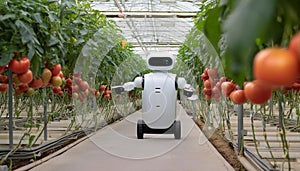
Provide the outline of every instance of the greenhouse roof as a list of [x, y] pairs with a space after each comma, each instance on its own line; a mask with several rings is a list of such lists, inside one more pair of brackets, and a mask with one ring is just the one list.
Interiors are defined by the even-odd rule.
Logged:
[[[122, 33], [128, 42], [132, 44], [136, 53], [143, 55], [153, 51], [169, 51], [170, 53], [177, 54], [178, 49], [184, 41], [186, 35], [194, 24], [192, 17], [196, 15], [199, 10], [199, 2], [194, 1], [172, 0], [103, 0], [93, 1], [93, 8], [99, 10], [109, 18], [115, 21], [117, 25], [122, 29]], [[117, 17], [120, 11], [124, 14], [124, 18]]]

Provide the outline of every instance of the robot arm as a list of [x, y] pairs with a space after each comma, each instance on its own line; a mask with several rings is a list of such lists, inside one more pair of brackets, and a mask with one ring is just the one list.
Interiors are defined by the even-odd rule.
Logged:
[[118, 95], [119, 94], [123, 92], [126, 91], [127, 91], [127, 92], [132, 90], [137, 87], [138, 88], [142, 88], [143, 81], [143, 77], [139, 77], [135, 78], [134, 82], [128, 82], [126, 83], [122, 86], [115, 86], [111, 88], [114, 89]]
[[198, 98], [198, 96], [193, 94], [195, 90], [192, 86], [193, 85], [187, 84], [185, 79], [181, 77], [180, 76], [177, 80], [178, 89], [184, 89], [184, 95], [188, 97], [188, 99], [193, 100], [199, 99]]

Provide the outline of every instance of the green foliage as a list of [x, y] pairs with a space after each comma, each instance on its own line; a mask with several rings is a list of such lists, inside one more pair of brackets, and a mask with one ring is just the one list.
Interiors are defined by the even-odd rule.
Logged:
[[[59, 63], [62, 65], [65, 76], [70, 76], [73, 72], [74, 68], [83, 48], [95, 34], [104, 27], [112, 33], [103, 35], [97, 42], [102, 41], [102, 45], [97, 47], [101, 52], [101, 48], [105, 48], [105, 40], [112, 41], [106, 55], [106, 59], [102, 61], [100, 69], [100, 79], [107, 83], [112, 76], [114, 68], [128, 56], [133, 55], [129, 45], [125, 50], [121, 48], [120, 42], [123, 37], [118, 34], [119, 30], [113, 21], [107, 20], [105, 16], [100, 11], [92, 9], [90, 2], [82, 1], [79, 3], [72, 0], [65, 0], [60, 2], [59, 0], [23, 0], [19, 1], [9, 0], [0, 0], [0, 66], [8, 64], [13, 57], [15, 52], [21, 52], [29, 57], [31, 61], [31, 69], [36, 77], [41, 74], [45, 63], [51, 68], [54, 64]], [[112, 37], [119, 37], [118, 41]]]
[[[195, 20], [195, 27], [200, 31], [196, 33], [192, 30], [190, 34], [195, 33], [191, 36], [195, 38], [195, 42], [197, 41], [197, 37], [204, 33], [207, 38], [215, 49], [222, 62], [226, 76], [241, 85], [243, 84], [244, 80], [252, 80], [252, 62], [255, 55], [259, 50], [266, 47], [275, 46], [287, 47], [290, 39], [292, 35], [299, 31], [300, 11], [297, 9], [298, 5], [298, 0], [283, 1], [285, 0], [266, 0], [262, 1], [256, 0], [245, 0], [243, 1], [231, 0], [225, 1], [206, 1], [200, 8], [199, 14]], [[183, 45], [179, 51], [180, 55], [189, 58], [191, 50], [186, 51], [186, 45]], [[199, 66], [203, 66], [203, 61], [199, 62], [195, 61]], [[191, 35], [186, 36], [190, 37]]]

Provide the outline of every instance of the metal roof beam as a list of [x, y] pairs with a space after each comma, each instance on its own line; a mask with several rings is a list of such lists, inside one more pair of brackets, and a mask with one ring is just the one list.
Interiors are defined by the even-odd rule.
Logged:
[[[198, 14], [197, 13], [191, 12], [177, 12], [173, 13], [167, 12], [124, 12], [125, 17], [128, 18], [189, 18], [194, 17]], [[113, 18], [118, 17], [119, 12], [101, 11], [101, 13], [105, 15], [109, 18]]]

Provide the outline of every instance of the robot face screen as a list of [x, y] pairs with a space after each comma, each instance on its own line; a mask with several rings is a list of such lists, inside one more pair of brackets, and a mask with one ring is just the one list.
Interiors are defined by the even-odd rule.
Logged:
[[172, 58], [168, 57], [152, 57], [154, 58], [150, 58], [148, 62], [149, 62], [149, 65], [154, 66], [172, 66], [173, 62]]

